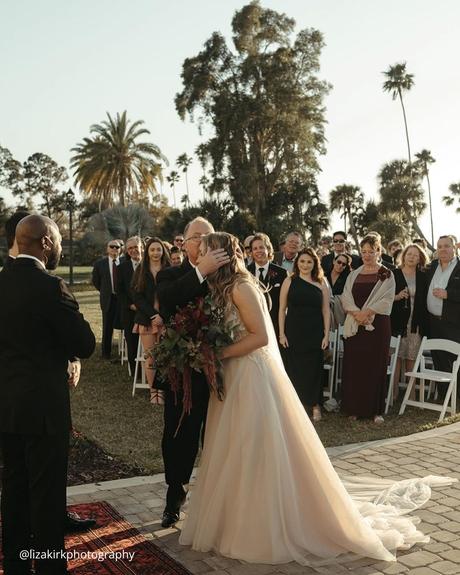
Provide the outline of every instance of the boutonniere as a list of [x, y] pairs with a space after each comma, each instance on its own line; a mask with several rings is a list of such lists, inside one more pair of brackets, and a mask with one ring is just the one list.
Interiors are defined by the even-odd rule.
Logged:
[[385, 266], [381, 266], [378, 271], [377, 274], [378, 281], [379, 280], [383, 282], [383, 281], [391, 277], [392, 273], [390, 269], [386, 268]]
[[269, 269], [267, 275], [268, 279], [273, 279], [277, 277], [277, 274], [275, 270]]

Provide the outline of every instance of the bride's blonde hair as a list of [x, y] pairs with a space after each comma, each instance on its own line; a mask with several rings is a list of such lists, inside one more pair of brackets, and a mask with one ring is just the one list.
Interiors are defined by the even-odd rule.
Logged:
[[259, 282], [246, 268], [244, 262], [244, 257], [236, 237], [226, 232], [214, 232], [205, 236], [202, 241], [205, 249], [215, 250], [221, 248], [225, 250], [230, 258], [230, 262], [220, 268], [215, 273], [207, 275], [207, 282], [212, 296], [216, 304], [225, 310], [232, 302], [231, 295], [235, 286], [243, 282], [247, 282], [259, 287]]

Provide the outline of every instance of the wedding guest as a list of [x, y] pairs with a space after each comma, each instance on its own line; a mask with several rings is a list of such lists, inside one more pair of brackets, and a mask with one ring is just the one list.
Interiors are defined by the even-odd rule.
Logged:
[[351, 270], [352, 257], [347, 252], [334, 257], [333, 266], [329, 273], [324, 274], [331, 288], [333, 296], [340, 295], [342, 294], [346, 280]]
[[26, 211], [18, 210], [6, 221], [5, 226], [5, 233], [8, 251], [8, 255], [3, 267], [4, 270], [9, 268], [12, 264], [16, 258], [18, 253], [18, 249], [17, 242], [15, 236], [16, 228], [19, 222], [30, 214]]
[[184, 258], [182, 249], [178, 247], [174, 246], [173, 246], [170, 251], [170, 255], [171, 265], [174, 266], [180, 266], [182, 263]]
[[428, 247], [426, 241], [422, 238], [414, 238], [412, 241], [413, 244], [416, 244], [420, 246], [425, 253], [427, 253], [427, 249]]
[[[340, 255], [348, 253], [347, 242], [347, 234], [343, 231], [337, 231], [333, 233], [332, 240], [332, 251], [328, 254], [322, 257], [321, 262], [321, 266], [327, 276], [332, 270], [335, 259]], [[351, 267], [355, 269], [361, 264], [358, 256], [349, 254], [352, 259]]]
[[120, 262], [120, 254], [121, 244], [116, 240], [110, 240], [107, 245], [107, 256], [100, 259], [94, 264], [92, 275], [92, 282], [95, 287], [100, 293], [100, 305], [102, 313], [102, 341], [101, 346], [102, 358], [107, 359], [111, 359], [113, 330], [116, 328], [118, 320], [117, 314], [118, 310], [118, 306], [116, 290], [117, 286], [117, 273]]
[[[78, 309], [78, 303], [60, 278], [46, 272], [57, 268], [62, 251], [60, 230], [51, 219], [36, 215], [29, 215], [20, 221], [16, 230], [18, 253], [14, 265], [0, 274], [0, 439], [3, 461], [1, 514], [2, 528], [3, 564], [6, 575], [31, 573], [32, 557], [22, 558], [19, 550], [34, 549], [40, 558], [35, 559], [35, 572], [45, 574], [66, 573], [64, 537], [66, 517], [66, 490], [69, 432], [71, 425], [69, 386], [74, 386], [79, 372], [75, 357], [88, 358], [94, 351], [95, 339], [90, 327]], [[70, 379], [68, 373], [69, 360], [72, 367]]]
[[[391, 314], [391, 321], [392, 335], [397, 336], [401, 335], [401, 339], [394, 381], [393, 397], [397, 398], [401, 373], [401, 361], [404, 360], [406, 372], [412, 370], [421, 342], [421, 338], [427, 333], [428, 325], [428, 319], [426, 303], [427, 291], [427, 282], [425, 270], [427, 259], [425, 252], [416, 244], [410, 244], [402, 251], [400, 267], [394, 270], [395, 286], [395, 296]], [[411, 398], [415, 398], [415, 388], [413, 394]]]
[[395, 282], [392, 272], [380, 263], [381, 247], [380, 239], [375, 234], [367, 234], [360, 243], [363, 265], [349, 273], [341, 299], [346, 316], [344, 327], [344, 349], [342, 383], [342, 410], [354, 420], [358, 417], [373, 418], [375, 423], [383, 423], [383, 417], [388, 360], [391, 335], [390, 315], [395, 295]]
[[[200, 437], [206, 416], [209, 394], [207, 383], [203, 374], [192, 370], [192, 409], [177, 429], [183, 410], [182, 395], [176, 397], [169, 387], [165, 391], [164, 428], [162, 442], [162, 449], [165, 472], [165, 479], [168, 486], [166, 497], [166, 504], [161, 525], [166, 528], [175, 524], [179, 519], [180, 509], [185, 500], [186, 493], [184, 487], [189, 483], [198, 450]], [[201, 217], [197, 217], [186, 226], [184, 232], [184, 245], [187, 256], [181, 266], [165, 268], [157, 274], [157, 284], [161, 315], [165, 323], [179, 309], [208, 293], [206, 277], [230, 261], [229, 256], [224, 249], [211, 250], [198, 261], [201, 240], [203, 236], [214, 231], [211, 223]]]
[[135, 271], [140, 263], [142, 256], [142, 243], [139, 236], [129, 237], [126, 243], [126, 249], [127, 257], [118, 267], [116, 292], [118, 297], [121, 321], [127, 346], [127, 350], [128, 360], [132, 374], [134, 374], [135, 366], [135, 360], [137, 353], [139, 335], [133, 332], [136, 308], [132, 295], [131, 286], [133, 276]]
[[144, 255], [140, 264], [137, 268], [132, 281], [132, 296], [135, 307], [134, 326], [134, 331], [140, 335], [145, 354], [145, 371], [148, 384], [150, 388], [150, 399], [153, 404], [162, 403], [162, 395], [154, 385], [154, 375], [153, 361], [154, 347], [158, 340], [163, 322], [158, 310], [159, 308], [157, 293], [157, 274], [163, 269], [170, 266], [170, 260], [168, 252], [161, 239], [154, 237], [148, 240], [145, 247]]
[[[456, 238], [452, 235], [443, 235], [437, 241], [437, 250], [438, 259], [433, 261], [428, 273], [427, 309], [429, 313], [430, 337], [450, 340], [456, 342], [460, 342], [460, 261], [457, 255]], [[453, 356], [447, 352], [441, 351], [433, 351], [432, 356], [435, 369], [441, 371], [452, 372]], [[460, 382], [456, 391], [460, 393]], [[440, 386], [444, 394], [447, 390]]]
[[277, 338], [279, 334], [278, 320], [279, 310], [279, 297], [281, 285], [288, 274], [285, 269], [271, 262], [273, 258], [273, 247], [269, 238], [265, 233], [256, 233], [250, 242], [252, 262], [246, 267], [267, 289], [265, 295], [270, 315]]
[[253, 239], [254, 235], [250, 235], [245, 238], [243, 243], [244, 247], [244, 256], [245, 265], [247, 266], [252, 263], [251, 246], [250, 244], [252, 239]]
[[403, 247], [403, 246], [400, 240], [396, 239], [394, 239], [387, 244], [387, 254], [392, 258], [392, 262], [395, 267], [398, 265], [397, 262], [397, 258], [400, 253], [402, 253]]
[[173, 247], [177, 247], [181, 252], [183, 248], [184, 238], [182, 234], [176, 234], [173, 241]]
[[296, 259], [297, 255], [303, 246], [303, 237], [301, 233], [297, 231], [292, 231], [287, 235], [283, 245], [283, 249], [281, 251], [274, 253], [274, 263], [284, 268], [289, 273], [293, 271], [295, 259]]
[[286, 350], [286, 370], [304, 407], [313, 411], [313, 421], [318, 422], [321, 418], [321, 411], [323, 380], [323, 352], [328, 346], [330, 321], [329, 288], [323, 274], [318, 257], [312, 248], [305, 248], [299, 252], [295, 261], [292, 275], [284, 280], [281, 288], [279, 310], [279, 342]]

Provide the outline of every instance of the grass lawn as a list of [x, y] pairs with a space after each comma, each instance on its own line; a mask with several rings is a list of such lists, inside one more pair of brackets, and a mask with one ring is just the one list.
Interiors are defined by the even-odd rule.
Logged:
[[[91, 283], [92, 266], [73, 266], [73, 276], [75, 284], [84, 283]], [[52, 273], [61, 277], [68, 282], [69, 280], [69, 266], [60, 266]]]
[[[128, 376], [126, 366], [115, 365], [100, 358], [99, 346], [92, 358], [83, 361], [81, 382], [72, 393], [72, 410], [74, 427], [113, 456], [127, 463], [143, 468], [148, 473], [162, 472], [161, 444], [162, 424], [162, 407], [149, 405], [147, 390], [138, 390], [135, 397], [131, 397], [132, 381]], [[324, 413], [323, 420], [316, 425], [317, 432], [326, 447], [406, 435], [437, 426], [438, 413], [409, 407], [403, 416], [397, 416], [398, 407], [394, 407], [392, 412], [385, 419], [385, 424], [378, 426], [369, 421], [350, 422], [346, 417], [339, 414]], [[84, 291], [83, 286], [74, 289], [82, 311], [94, 329], [99, 345], [101, 337], [101, 316], [98, 293], [94, 291]], [[445, 423], [460, 420], [460, 413], [456, 418], [446, 419]]]

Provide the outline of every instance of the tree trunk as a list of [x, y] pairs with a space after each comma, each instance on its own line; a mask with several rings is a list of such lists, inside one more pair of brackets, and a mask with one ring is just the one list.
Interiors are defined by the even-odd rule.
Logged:
[[430, 216], [431, 236], [431, 240], [433, 247], [434, 245], [434, 234], [433, 217], [432, 206], [431, 189], [428, 170], [426, 166], [425, 172], [427, 181], [428, 189], [429, 206]]
[[411, 158], [410, 143], [409, 138], [407, 121], [405, 109], [403, 101], [402, 94], [401, 90], [399, 89], [398, 91], [402, 108], [405, 128], [406, 137], [408, 153], [408, 157], [410, 169], [412, 170], [411, 165], [412, 165]]
[[426, 237], [419, 226], [417, 221], [411, 214], [409, 217], [410, 221], [414, 228], [414, 229], [420, 238], [424, 239], [431, 251], [435, 250], [434, 246]]
[[351, 213], [349, 213], [350, 228], [355, 245], [356, 248], [359, 254], [360, 249], [358, 237], [354, 221]]

